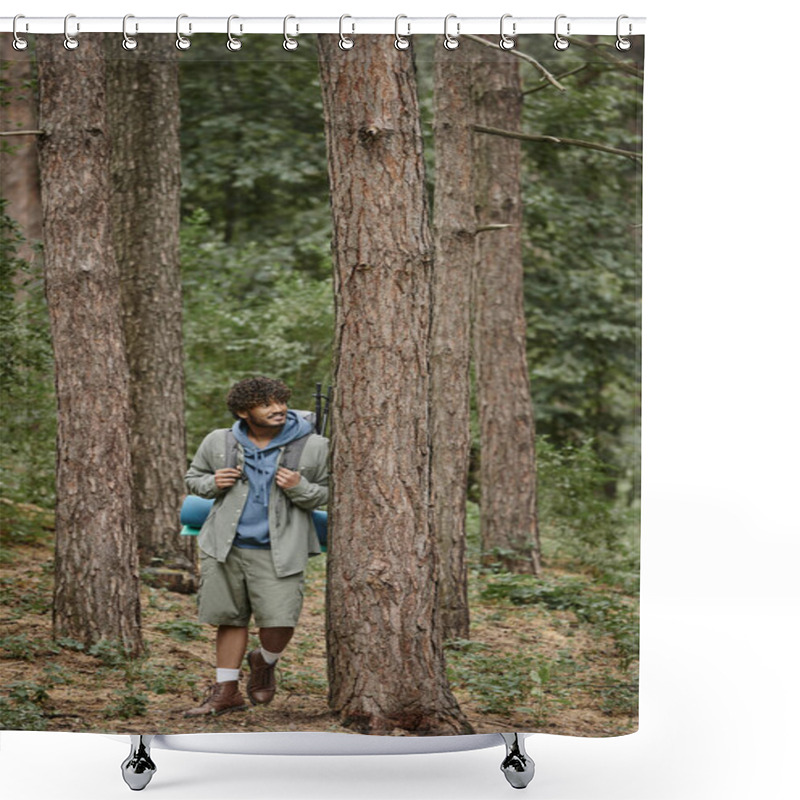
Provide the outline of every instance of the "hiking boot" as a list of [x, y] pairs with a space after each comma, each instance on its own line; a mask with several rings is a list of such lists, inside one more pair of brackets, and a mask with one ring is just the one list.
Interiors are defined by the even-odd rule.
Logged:
[[190, 717], [212, 715], [218, 715], [234, 711], [246, 709], [246, 704], [238, 688], [238, 680], [211, 684], [206, 697], [201, 705], [186, 712], [183, 716]]
[[248, 654], [247, 658], [250, 669], [250, 674], [247, 684], [247, 694], [252, 704], [268, 704], [273, 700], [276, 689], [275, 664], [269, 665], [264, 659], [260, 650], [253, 650]]

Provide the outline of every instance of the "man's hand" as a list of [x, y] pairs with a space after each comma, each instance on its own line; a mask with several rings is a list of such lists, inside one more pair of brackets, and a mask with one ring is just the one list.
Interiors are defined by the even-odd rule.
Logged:
[[238, 468], [224, 468], [216, 471], [214, 475], [215, 479], [215, 483], [218, 489], [224, 489], [229, 488], [234, 485], [237, 480], [241, 477], [241, 470]]
[[288, 489], [297, 486], [300, 482], [301, 474], [283, 467], [280, 467], [277, 472], [276, 477], [276, 482], [279, 487], [283, 489]]

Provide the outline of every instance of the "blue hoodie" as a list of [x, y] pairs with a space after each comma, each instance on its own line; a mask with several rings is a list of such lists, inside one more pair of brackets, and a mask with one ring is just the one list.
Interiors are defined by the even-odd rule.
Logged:
[[244, 473], [249, 485], [249, 493], [239, 521], [233, 544], [237, 547], [248, 549], [265, 549], [270, 547], [268, 508], [270, 491], [277, 468], [279, 449], [292, 441], [312, 432], [313, 428], [309, 422], [299, 417], [295, 411], [289, 409], [283, 429], [265, 448], [260, 449], [248, 438], [246, 424], [241, 419], [232, 426], [235, 439], [244, 447]]

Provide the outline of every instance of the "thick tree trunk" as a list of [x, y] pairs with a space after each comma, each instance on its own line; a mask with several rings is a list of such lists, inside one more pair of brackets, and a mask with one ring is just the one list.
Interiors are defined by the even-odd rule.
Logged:
[[179, 536], [179, 512], [184, 493], [183, 476], [186, 464], [182, 330], [182, 301], [179, 246], [180, 206], [180, 167], [178, 61], [173, 35], [163, 34], [148, 35], [133, 52], [121, 49], [117, 34], [107, 34], [109, 120], [113, 142], [112, 167], [115, 250], [120, 270], [126, 348], [131, 377], [132, 451], [134, 478], [134, 521], [144, 580], [184, 591], [196, 591], [194, 539]]
[[[34, 256], [32, 244], [41, 240], [42, 228], [37, 141], [35, 135], [8, 137], [0, 151], [0, 193], [8, 202], [6, 210], [10, 217], [17, 222], [26, 241], [18, 255], [30, 262]], [[12, 34], [0, 34], [0, 60], [5, 64], [0, 77], [9, 90], [4, 97], [4, 103], [0, 104], [0, 131], [37, 130], [35, 91], [31, 86], [34, 69], [30, 52], [17, 52], [12, 48]]]
[[[481, 443], [481, 518], [482, 546], [485, 562], [499, 562], [513, 572], [538, 573], [540, 568], [536, 497], [535, 432], [526, 353], [526, 324], [524, 315], [522, 254], [521, 249], [522, 208], [520, 192], [520, 142], [514, 139], [477, 133], [475, 137], [476, 211], [479, 227], [498, 224], [510, 227], [478, 233], [474, 280], [475, 316], [473, 333], [476, 383]], [[473, 68], [477, 124], [515, 130], [520, 130], [522, 98], [518, 62], [511, 54], [485, 47]]]
[[396, 52], [387, 36], [359, 36], [354, 51], [340, 52], [335, 35], [319, 37], [321, 81], [326, 122], [333, 221], [334, 283], [336, 302], [336, 353], [332, 456], [333, 495], [331, 504], [333, 527], [328, 558], [328, 658], [331, 707], [342, 716], [343, 723], [365, 733], [389, 733], [395, 728], [419, 734], [465, 733], [471, 730], [448, 687], [438, 620], [436, 547], [429, 524], [429, 379], [430, 295], [432, 248], [424, 189], [424, 171], [418, 105], [411, 52]]
[[439, 548], [439, 605], [444, 639], [469, 638], [469, 612], [467, 594], [466, 527], [466, 504], [470, 449], [470, 359], [471, 271], [475, 256], [475, 211], [474, 206], [472, 125], [474, 117], [471, 90], [470, 47], [462, 46], [452, 52], [438, 46], [435, 51], [434, 106], [435, 175], [434, 216], [435, 255], [433, 277], [431, 365], [431, 461], [432, 529]]
[[130, 654], [138, 654], [142, 647], [136, 542], [132, 525], [132, 480], [130, 451], [128, 373], [123, 334], [118, 271], [114, 255], [111, 212], [110, 155], [111, 149], [106, 112], [106, 72], [102, 38], [86, 37], [78, 52], [66, 52], [59, 36], [43, 36], [37, 40], [41, 125], [44, 132], [40, 140], [45, 254], [45, 287], [51, 322], [58, 406], [58, 436], [54, 618], [54, 635], [71, 637], [89, 644], [105, 639], [119, 642]]

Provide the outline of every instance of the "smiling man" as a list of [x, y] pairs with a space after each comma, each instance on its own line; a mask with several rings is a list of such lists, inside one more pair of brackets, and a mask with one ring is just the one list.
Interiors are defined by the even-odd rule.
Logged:
[[185, 478], [191, 493], [214, 500], [214, 504], [200, 532], [201, 585], [199, 595], [199, 620], [216, 626], [216, 679], [201, 705], [186, 712], [187, 717], [214, 715], [247, 708], [239, 687], [240, 670], [247, 648], [250, 619], [258, 628], [260, 647], [247, 654], [249, 673], [246, 692], [252, 704], [267, 704], [275, 697], [275, 664], [291, 639], [301, 611], [307, 558], [321, 552], [310, 511], [328, 502], [328, 440], [314, 433], [312, 424], [287, 407], [292, 391], [280, 381], [256, 376], [236, 383], [227, 396], [227, 406], [236, 421], [230, 429], [215, 429], [203, 440]]

